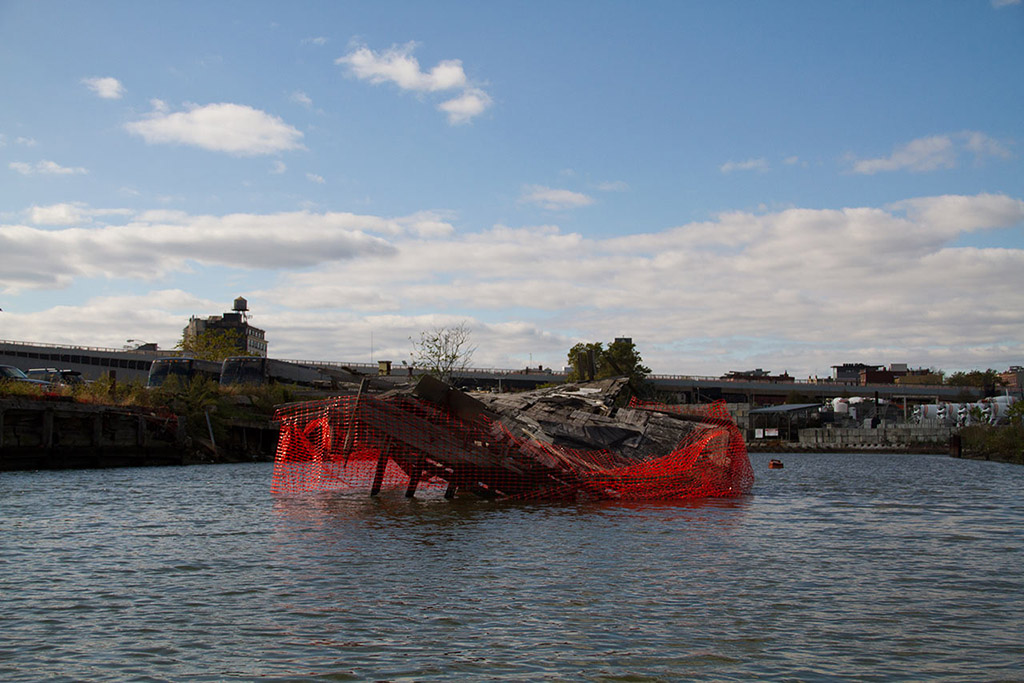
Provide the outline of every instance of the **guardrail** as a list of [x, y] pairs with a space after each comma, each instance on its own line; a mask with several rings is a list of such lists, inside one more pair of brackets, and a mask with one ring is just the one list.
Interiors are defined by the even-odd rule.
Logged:
[[97, 347], [68, 344], [60, 344], [18, 341], [0, 339], [0, 344], [6, 344], [55, 349], [110, 353], [125, 353], [127, 352], [161, 356], [174, 356], [181, 355], [182, 351], [175, 349], [168, 350], [164, 349], [139, 349], [128, 347], [115, 348], [111, 347]]
[[870, 390], [874, 388], [883, 388], [890, 389], [894, 387], [912, 388], [921, 390], [934, 389], [948, 390], [956, 385], [942, 385], [905, 383], [881, 384], [861, 384], [856, 381], [839, 380], [826, 378], [808, 379], [747, 378], [680, 375], [650, 374], [646, 378], [650, 380], [679, 381], [694, 381], [713, 382], [717, 384], [726, 383], [751, 383], [789, 385], [801, 385], [831, 387], [851, 387], [860, 390]]
[[[826, 378], [803, 379], [747, 378], [703, 376], [672, 374], [650, 374], [646, 379], [665, 381], [730, 383], [786, 384], [831, 387], [840, 386], [854, 387], [861, 392], [880, 390], [890, 390], [894, 387], [912, 388], [916, 391], [935, 390], [948, 391], [952, 385], [892, 384], [874, 384], [862, 385], [854, 381], [843, 381]], [[144, 350], [128, 348], [97, 347], [0, 340], [0, 344], [9, 344], [50, 348], [110, 353], [136, 353], [155, 356], [174, 356], [183, 354], [180, 350]], [[494, 375], [498, 376], [529, 375], [549, 375], [555, 378], [565, 378], [568, 373], [563, 370], [535, 370], [531, 368], [513, 369], [495, 368], [465, 368], [457, 371], [461, 373]], [[362, 370], [377, 371], [379, 363], [280, 359], [286, 362], [313, 367], [345, 367]], [[406, 370], [408, 366], [393, 366], [391, 370]]]

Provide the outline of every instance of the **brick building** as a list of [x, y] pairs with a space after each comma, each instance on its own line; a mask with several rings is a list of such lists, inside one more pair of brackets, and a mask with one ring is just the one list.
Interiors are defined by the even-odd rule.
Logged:
[[244, 353], [263, 357], [267, 357], [267, 351], [268, 345], [265, 339], [265, 331], [248, 324], [248, 313], [247, 300], [242, 297], [238, 297], [234, 301], [232, 311], [219, 316], [210, 316], [203, 318], [195, 316], [191, 317], [188, 325], [184, 330], [185, 338], [193, 338], [209, 330], [230, 330], [238, 332], [238, 347], [240, 355]]

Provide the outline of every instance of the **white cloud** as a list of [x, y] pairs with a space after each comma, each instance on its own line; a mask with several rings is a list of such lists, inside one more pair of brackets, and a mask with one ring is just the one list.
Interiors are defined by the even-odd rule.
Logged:
[[454, 233], [454, 226], [446, 220], [445, 213], [431, 211], [421, 211], [407, 217], [398, 219], [397, 223], [413, 234], [425, 238], [434, 238], [445, 237]]
[[448, 114], [449, 123], [454, 124], [465, 123], [484, 112], [492, 103], [491, 99], [486, 92], [477, 88], [469, 88], [457, 97], [439, 104], [438, 108]]
[[90, 78], [83, 78], [81, 82], [84, 84], [98, 96], [105, 99], [120, 99], [124, 96], [125, 88], [118, 79], [111, 77], [92, 77]]
[[98, 297], [91, 298], [76, 306], [62, 305], [31, 313], [17, 314], [16, 322], [21, 339], [61, 344], [81, 344], [83, 339], [89, 339], [93, 346], [123, 349], [127, 337], [157, 342], [162, 349], [171, 349], [180, 339], [182, 330], [191, 315], [219, 312], [225, 309], [225, 301], [213, 301], [179, 289], [164, 289], [129, 295]]
[[310, 44], [318, 46], [323, 46], [328, 42], [328, 38], [321, 36], [311, 37], [306, 38], [301, 41], [304, 44]]
[[1010, 6], [1021, 4], [1021, 0], [992, 0], [992, 6], [996, 8], [1000, 8]]
[[[65, 211], [87, 215], [91, 223], [49, 231], [22, 225], [0, 225], [0, 289], [54, 288], [88, 277], [149, 280], [204, 264], [203, 299], [209, 298], [217, 266], [227, 266], [216, 301], [187, 307], [161, 306], [164, 317], [177, 315], [169, 342], [175, 342], [188, 315], [216, 312], [240, 292], [269, 310], [259, 321], [273, 339], [271, 353], [279, 357], [369, 361], [368, 340], [372, 331], [378, 358], [407, 358], [408, 339], [432, 324], [469, 318], [479, 350], [474, 362], [482, 366], [523, 367], [530, 352], [534, 362], [560, 368], [572, 343], [631, 335], [655, 371], [715, 374], [745, 367], [763, 367], [803, 376], [849, 360], [944, 367], [1003, 367], [1024, 357], [1024, 300], [1019, 273], [1024, 271], [1024, 248], [961, 248], [964, 236], [1024, 225], [1024, 201], [1004, 195], [914, 197], [888, 206], [829, 209], [791, 208], [770, 213], [726, 212], [710, 220], [610, 239], [565, 232], [553, 225], [518, 227], [499, 225], [477, 232], [455, 231], [446, 212], [425, 211], [397, 218], [337, 213], [240, 214], [200, 217], [179, 212], [146, 212], [106, 225], [98, 210], [75, 204]], [[17, 325], [34, 339], [58, 341], [67, 322], [54, 311]], [[239, 269], [259, 268], [263, 291], [237, 291]], [[106, 306], [90, 310], [120, 321]], [[122, 336], [149, 335], [142, 326]], [[99, 343], [80, 334], [76, 343]]]
[[895, 149], [889, 157], [870, 159], [855, 161], [852, 170], [860, 174], [872, 174], [885, 171], [905, 170], [918, 171], [929, 171], [952, 168], [956, 165], [956, 158], [952, 140], [948, 135], [916, 139]]
[[[32, 147], [37, 144], [35, 139], [28, 137], [20, 136], [14, 139], [15, 144], [27, 147]], [[0, 132], [0, 148], [6, 147], [7, 142], [7, 136]]]
[[300, 90], [296, 90], [298, 91], [293, 92], [290, 98], [292, 101], [300, 104], [308, 108], [312, 107], [313, 103], [311, 98], [304, 92]]
[[106, 215], [125, 215], [122, 210], [92, 209], [80, 204], [63, 204], [29, 210], [30, 216], [47, 225], [78, 224], [66, 229], [42, 229], [19, 225], [0, 225], [0, 289], [15, 290], [23, 288], [64, 287], [76, 277], [125, 278], [147, 280], [187, 270], [190, 262], [241, 269], [279, 269], [302, 268], [337, 260], [370, 256], [381, 257], [394, 253], [393, 245], [372, 233], [402, 235], [408, 231], [405, 221], [418, 221], [412, 217], [393, 219], [344, 213], [231, 214], [223, 216], [193, 216], [178, 212], [146, 212], [123, 224], [104, 224], [94, 219]]
[[185, 225], [190, 222], [191, 216], [186, 211], [167, 209], [155, 209], [142, 212], [135, 217], [138, 223], [163, 224], [180, 224]]
[[[667, 372], [683, 364], [691, 372], [723, 372], [758, 352], [760, 366], [787, 360], [790, 371], [808, 374], [815, 363], [824, 369], [866, 349], [892, 349], [898, 355], [868, 360], [944, 365], [952, 358], [969, 359], [972, 349], [1010, 342], [1006, 353], [1024, 354], [1020, 331], [1024, 294], [1017, 285], [1024, 262], [1024, 250], [950, 247], [962, 235], [1024, 222], [1024, 201], [1000, 195], [915, 198], [886, 209], [862, 207], [837, 210], [791, 209], [769, 214], [731, 212], [706, 222], [614, 239], [590, 239], [549, 226], [518, 229], [498, 226], [486, 232], [394, 241], [397, 250], [384, 269], [378, 261], [362, 259], [286, 275], [282, 287], [264, 293], [279, 304], [336, 310], [339, 301], [360, 301], [348, 310], [388, 316], [395, 329], [409, 326], [416, 310], [443, 313], [520, 311], [518, 321], [548, 330], [549, 364], [561, 363], [568, 345], [559, 347], [566, 338], [611, 339], [628, 331], [638, 342], [648, 363]], [[480, 364], [499, 364], [502, 356], [481, 346]], [[388, 324], [373, 325], [385, 347]], [[744, 338], [761, 351], [738, 351]]]
[[114, 215], [129, 216], [134, 212], [128, 209], [92, 209], [83, 203], [78, 202], [62, 203], [46, 206], [33, 206], [28, 211], [28, 220], [35, 225], [72, 225], [88, 223], [92, 221], [93, 217], [114, 216]]
[[756, 171], [763, 172], [769, 170], [770, 166], [765, 158], [756, 158], [738, 162], [729, 161], [723, 164], [720, 168], [722, 173], [730, 173], [736, 171]]
[[551, 210], [557, 210], [584, 207], [594, 203], [593, 198], [585, 194], [563, 189], [555, 189], [542, 186], [534, 185], [525, 187], [520, 201], [524, 203], [535, 204]]
[[308, 180], [317, 184], [325, 184], [325, 179], [321, 176], [316, 174], [310, 173], [306, 173], [306, 177]]
[[423, 72], [417, 59], [411, 55], [417, 44], [411, 42], [403, 46], [395, 46], [378, 54], [366, 47], [361, 47], [348, 54], [335, 60], [335, 64], [347, 64], [351, 73], [358, 78], [376, 84], [391, 82], [404, 90], [423, 91], [429, 92], [460, 88], [466, 85], [467, 80], [460, 60], [444, 60], [427, 72]]
[[277, 160], [274, 163], [270, 172], [273, 174], [281, 174], [285, 173], [287, 169], [287, 165], [283, 161]]
[[416, 46], [413, 41], [402, 46], [395, 46], [379, 53], [363, 46], [335, 60], [337, 65], [346, 65], [353, 76], [374, 84], [391, 83], [403, 90], [416, 92], [427, 93], [461, 90], [460, 94], [439, 104], [438, 109], [446, 113], [450, 124], [464, 124], [482, 113], [492, 105], [492, 99], [485, 91], [471, 83], [465, 73], [460, 59], [443, 60], [428, 71], [423, 71], [418, 61], [412, 54]]
[[1024, 220], [1024, 202], [1005, 196], [984, 193], [972, 196], [950, 195], [906, 200], [892, 204], [888, 208], [895, 212], [903, 211], [915, 224], [927, 226], [930, 231], [941, 239], [952, 239], [961, 234], [985, 229], [990, 227], [1011, 226]]
[[302, 133], [279, 118], [248, 106], [229, 103], [190, 106], [187, 111], [168, 113], [163, 102], [154, 101], [155, 109], [146, 119], [125, 124], [129, 132], [142, 136], [148, 144], [184, 144], [241, 156], [255, 156], [302, 148]]
[[962, 134], [966, 139], [965, 147], [979, 157], [988, 156], [992, 156], [1002, 158], [1010, 158], [1012, 154], [1006, 145], [990, 137], [983, 133], [974, 131], [969, 131]]
[[907, 170], [915, 172], [924, 172], [955, 168], [958, 164], [959, 155], [965, 151], [972, 152], [977, 160], [988, 156], [1004, 158], [1010, 157], [1011, 153], [1004, 144], [980, 132], [974, 131], [965, 131], [955, 134], [939, 135], [916, 139], [898, 147], [889, 156], [862, 160], [849, 156], [854, 173], [871, 175], [880, 172]]
[[630, 188], [629, 184], [623, 181], [606, 181], [598, 184], [597, 189], [603, 192], [627, 192]]
[[75, 175], [88, 173], [88, 170], [82, 167], [65, 167], [49, 160], [42, 160], [33, 164], [22, 162], [10, 162], [8, 167], [23, 175]]

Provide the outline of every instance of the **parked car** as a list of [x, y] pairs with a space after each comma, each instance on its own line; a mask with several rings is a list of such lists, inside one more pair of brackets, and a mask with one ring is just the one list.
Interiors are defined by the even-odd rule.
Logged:
[[34, 368], [29, 370], [25, 373], [29, 379], [41, 380], [55, 386], [73, 386], [85, 383], [81, 373], [77, 371], [67, 369], [45, 368]]
[[32, 384], [46, 387], [50, 386], [49, 382], [30, 378], [20, 369], [16, 367], [7, 365], [0, 365], [0, 381], [4, 380]]

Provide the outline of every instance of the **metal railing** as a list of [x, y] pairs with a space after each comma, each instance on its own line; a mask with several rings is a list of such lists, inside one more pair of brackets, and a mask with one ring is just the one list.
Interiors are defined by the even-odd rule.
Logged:
[[112, 347], [98, 347], [68, 344], [56, 344], [50, 343], [28, 342], [0, 339], [0, 346], [4, 344], [62, 350], [110, 353], [136, 353], [149, 355], [166, 356], [174, 356], [181, 355], [183, 351], [176, 349], [140, 349], [129, 347], [114, 348]]
[[[951, 385], [895, 384], [872, 384], [862, 385], [858, 382], [828, 378], [789, 379], [720, 377], [676, 374], [651, 374], [646, 378], [650, 380], [696, 382], [733, 383], [785, 384], [832, 387], [839, 386], [855, 387], [862, 391], [871, 391], [875, 388], [890, 388], [894, 386], [912, 387], [916, 390], [938, 389], [949, 390]], [[151, 356], [181, 356], [181, 350], [144, 350], [128, 348], [97, 347], [0, 340], [0, 344], [7, 344], [48, 348], [110, 353], [136, 353]], [[524, 368], [512, 369], [490, 367], [492, 368], [465, 368], [457, 372], [463, 373], [502, 376], [525, 375], [541, 375], [565, 378], [568, 373], [562, 370]], [[281, 359], [286, 362], [313, 367], [346, 367], [354, 369], [377, 371], [379, 363], [334, 361], [324, 361]], [[404, 370], [409, 366], [393, 366], [391, 371]]]

